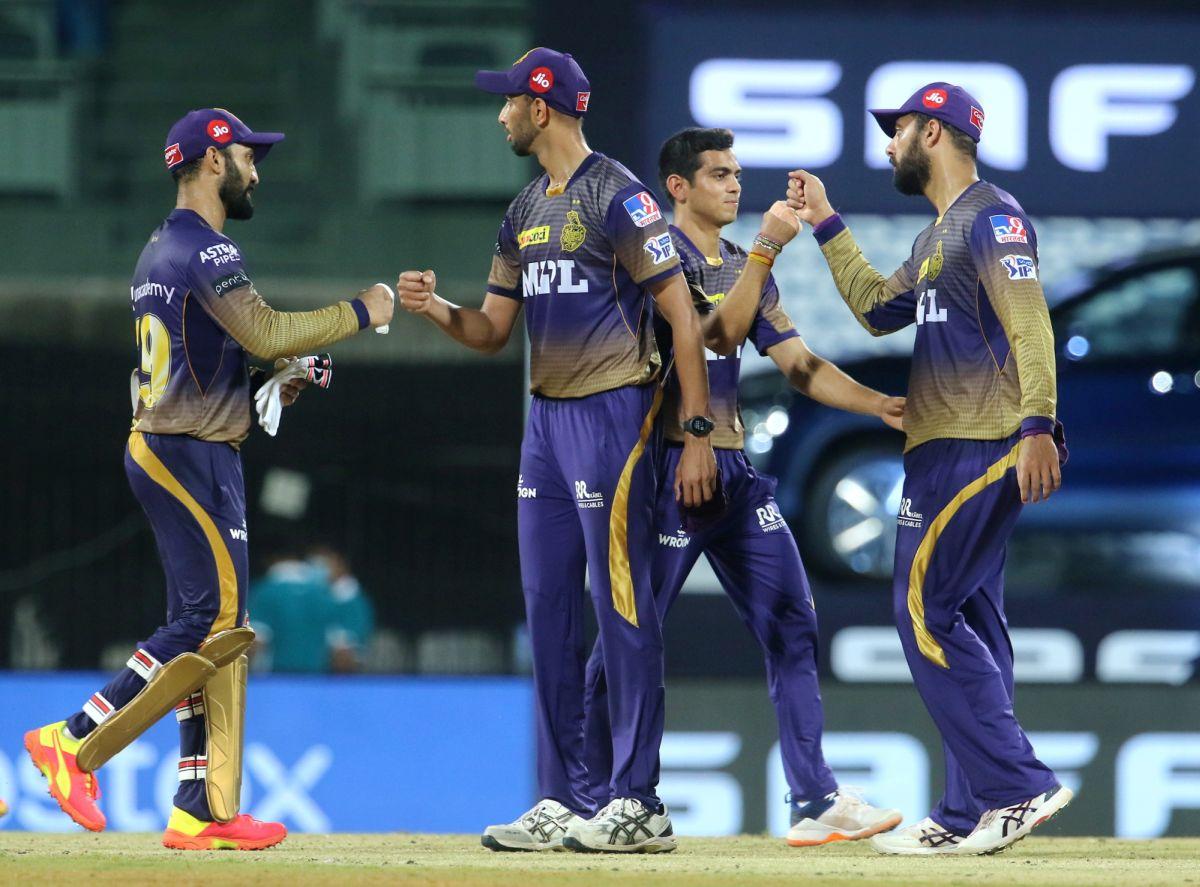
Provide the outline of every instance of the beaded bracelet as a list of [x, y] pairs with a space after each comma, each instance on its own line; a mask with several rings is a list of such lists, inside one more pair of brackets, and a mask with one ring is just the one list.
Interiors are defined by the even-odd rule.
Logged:
[[761, 234], [757, 234], [754, 240], [754, 244], [761, 246], [776, 253], [780, 253], [783, 249], [783, 245], [767, 238]]

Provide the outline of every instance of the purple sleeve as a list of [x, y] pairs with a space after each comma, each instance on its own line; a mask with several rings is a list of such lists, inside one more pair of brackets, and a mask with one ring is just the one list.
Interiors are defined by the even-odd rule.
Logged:
[[521, 271], [515, 227], [510, 214], [506, 213], [498, 232], [487, 288], [488, 293], [518, 300], [522, 300], [521, 283]]
[[765, 355], [770, 348], [788, 339], [799, 336], [793, 324], [781, 305], [779, 293], [773, 274], [769, 274], [761, 295], [758, 310], [749, 332], [748, 337], [761, 355]]
[[659, 204], [651, 192], [640, 183], [635, 181], [617, 193], [611, 200], [605, 216], [605, 229], [618, 260], [636, 284], [648, 286], [681, 272], [680, 262]]

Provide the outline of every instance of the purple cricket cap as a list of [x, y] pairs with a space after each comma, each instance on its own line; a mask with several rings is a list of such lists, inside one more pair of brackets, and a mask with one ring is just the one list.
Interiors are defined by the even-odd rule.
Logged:
[[563, 113], [573, 117], [582, 117], [587, 113], [590, 96], [590, 84], [585, 74], [571, 55], [540, 47], [527, 52], [506, 71], [478, 71], [475, 76], [475, 86], [486, 92], [502, 95], [522, 94], [545, 100], [548, 105]]
[[869, 111], [886, 134], [890, 137], [894, 135], [896, 121], [901, 117], [911, 113], [921, 113], [947, 123], [964, 132], [978, 143], [980, 139], [984, 122], [984, 113], [979, 103], [961, 87], [945, 82], [933, 82], [916, 91], [899, 109], [870, 109]]
[[261, 161], [272, 145], [283, 140], [285, 134], [272, 132], [254, 133], [238, 118], [227, 110], [218, 108], [191, 110], [172, 126], [167, 136], [164, 149], [164, 157], [167, 168], [171, 169], [201, 157], [210, 146], [221, 149], [235, 143], [247, 145], [253, 148], [256, 162]]

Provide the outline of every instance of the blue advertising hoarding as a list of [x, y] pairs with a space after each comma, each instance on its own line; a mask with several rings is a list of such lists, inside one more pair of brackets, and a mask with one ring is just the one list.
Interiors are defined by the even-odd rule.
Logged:
[[[641, 125], [643, 142], [638, 167], [645, 174], [655, 169], [658, 147], [666, 136], [687, 124], [733, 128], [747, 188], [744, 205], [764, 208], [783, 192], [782, 170], [804, 166], [825, 178], [839, 210], [882, 213], [924, 211], [891, 189], [884, 135], [865, 111], [870, 107], [897, 107], [924, 83], [946, 80], [964, 85], [979, 101], [985, 116], [980, 152], [982, 174], [1016, 194], [1034, 214], [1193, 217], [1200, 174], [1191, 156], [1200, 139], [1200, 91], [1196, 85], [1200, 17], [1151, 10], [1135, 19], [1102, 11], [1018, 10], [1001, 5], [983, 10], [873, 9], [868, 16], [796, 6], [768, 10], [661, 3], [642, 7], [647, 46]], [[1111, 188], [1121, 182], [1120, 198]]]

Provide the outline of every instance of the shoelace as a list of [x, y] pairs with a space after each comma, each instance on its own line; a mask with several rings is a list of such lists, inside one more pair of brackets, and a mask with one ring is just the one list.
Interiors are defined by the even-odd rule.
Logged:
[[89, 772], [85, 778], [85, 793], [91, 800], [98, 800], [100, 796], [100, 790], [99, 785], [93, 774]]

